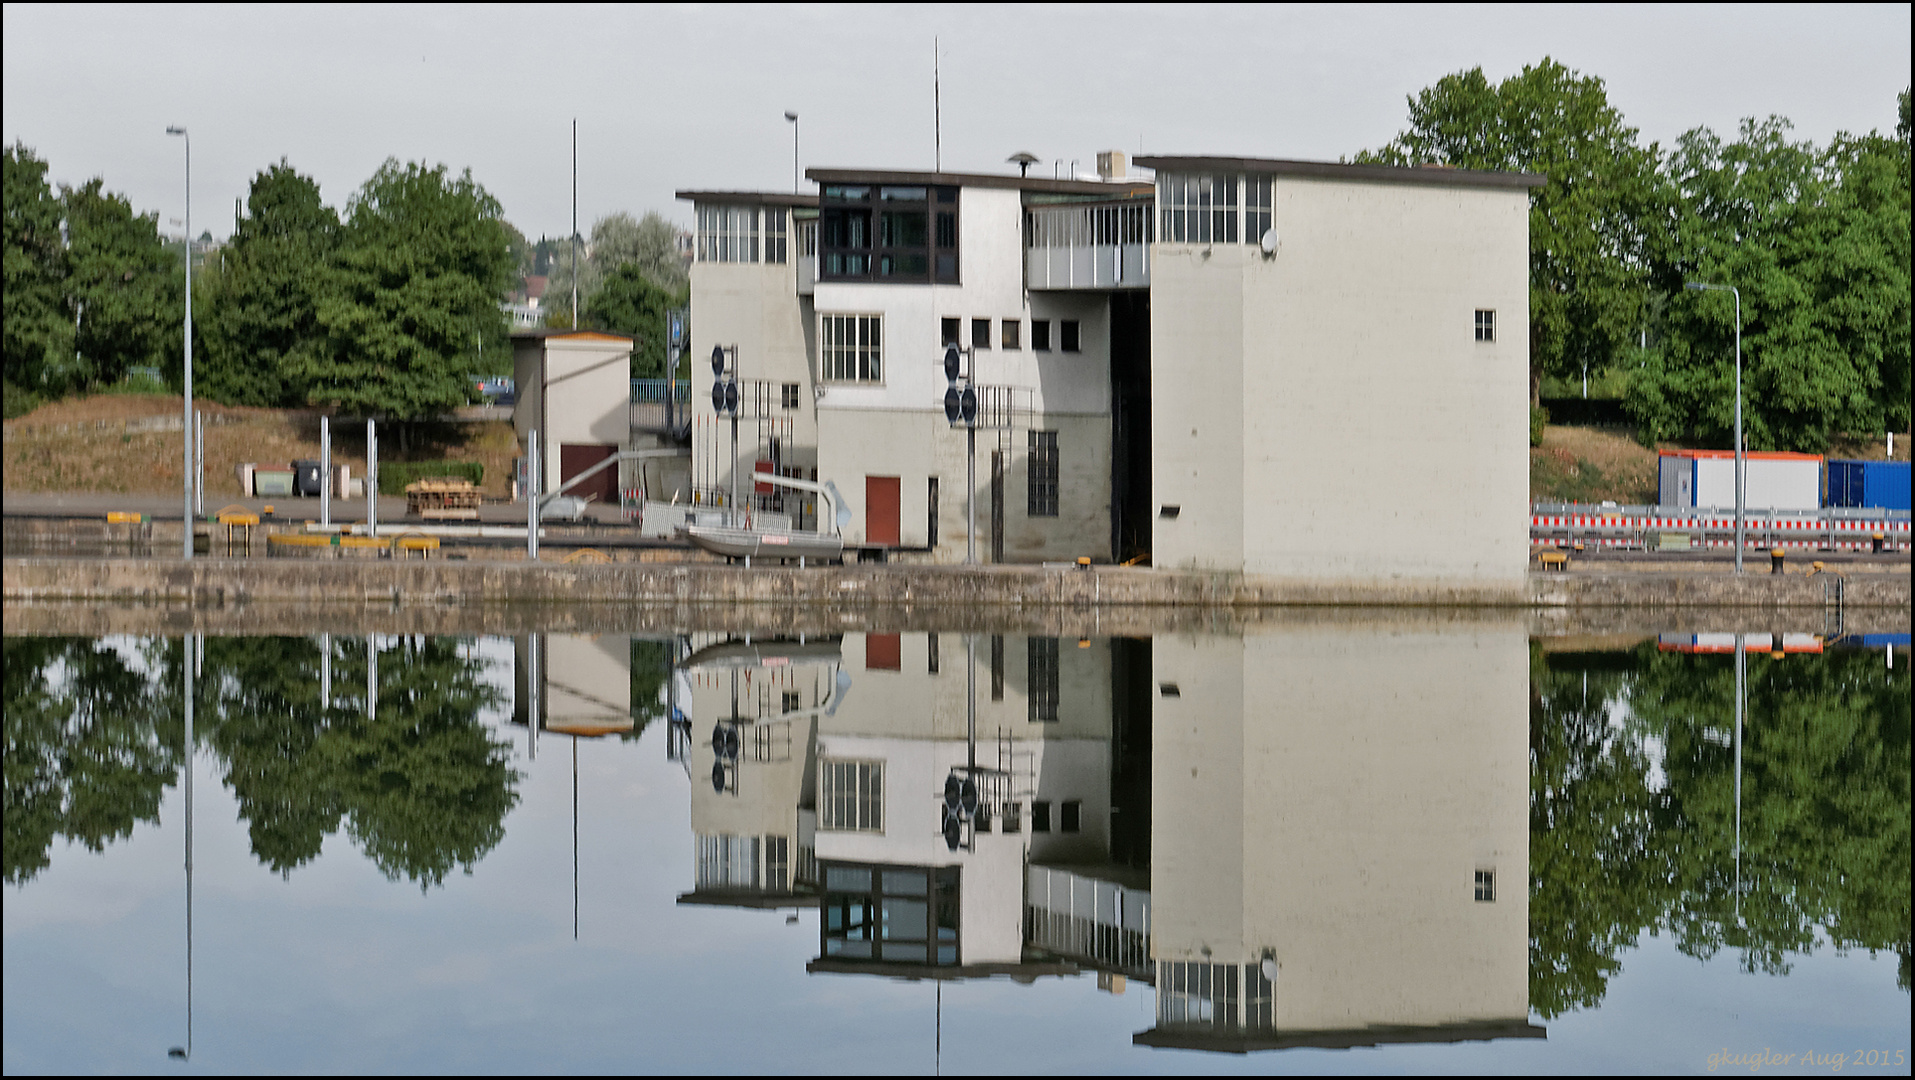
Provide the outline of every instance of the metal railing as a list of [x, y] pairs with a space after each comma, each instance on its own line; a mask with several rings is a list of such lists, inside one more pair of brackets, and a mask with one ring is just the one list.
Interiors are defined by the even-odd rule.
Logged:
[[[1530, 533], [1533, 544], [1663, 551], [1734, 549], [1735, 516], [1732, 508], [1540, 503], [1532, 503]], [[1830, 508], [1802, 511], [1746, 508], [1744, 531], [1746, 548], [1793, 548], [1837, 551], [1874, 549], [1876, 533], [1882, 534], [1884, 550], [1905, 551], [1911, 547], [1911, 518], [1909, 510]]]
[[1153, 237], [1153, 217], [1149, 201], [1125, 203], [1072, 204], [1027, 208], [1025, 215], [1025, 251], [1030, 289], [1113, 288], [1147, 288], [1150, 282], [1149, 246]]
[[[668, 431], [667, 414], [667, 380], [656, 378], [633, 378], [631, 382], [631, 393], [629, 409], [629, 426], [634, 429], [662, 432]], [[670, 391], [675, 400], [670, 419], [676, 427], [683, 428], [691, 416], [690, 403], [691, 381], [681, 379], [673, 381]]]

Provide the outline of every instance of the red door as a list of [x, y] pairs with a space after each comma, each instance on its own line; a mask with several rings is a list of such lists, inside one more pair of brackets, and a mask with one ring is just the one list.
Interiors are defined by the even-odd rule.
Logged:
[[896, 477], [866, 476], [866, 542], [873, 545], [900, 546], [900, 479]]
[[[617, 446], [582, 444], [560, 444], [560, 480], [561, 484], [617, 453]], [[617, 466], [608, 466], [571, 490], [567, 494], [583, 498], [589, 495], [597, 495], [596, 502], [618, 505]]]

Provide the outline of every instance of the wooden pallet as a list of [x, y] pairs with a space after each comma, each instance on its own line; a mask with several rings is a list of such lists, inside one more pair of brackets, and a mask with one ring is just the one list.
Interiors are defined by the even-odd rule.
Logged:
[[419, 480], [406, 486], [408, 513], [429, 520], [478, 520], [481, 494], [470, 481], [451, 477], [431, 477]]

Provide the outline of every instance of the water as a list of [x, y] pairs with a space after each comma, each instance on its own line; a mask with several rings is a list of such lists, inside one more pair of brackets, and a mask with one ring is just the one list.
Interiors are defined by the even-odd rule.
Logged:
[[[1867, 639], [1747, 647], [1740, 738], [1734, 637], [1670, 635], [1659, 641], [1532, 639], [1520, 621], [1441, 622], [1382, 613], [1130, 638], [907, 632], [741, 640], [722, 633], [248, 637], [6, 638], [5, 1065], [6, 1071], [1596, 1072], [1745, 1070], [1826, 1072], [1909, 1072], [1909, 655]], [[193, 657], [190, 881], [184, 706]]]

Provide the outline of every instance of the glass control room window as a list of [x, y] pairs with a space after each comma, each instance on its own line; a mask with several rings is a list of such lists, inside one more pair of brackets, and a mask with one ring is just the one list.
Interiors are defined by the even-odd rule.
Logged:
[[697, 206], [697, 254], [700, 261], [713, 262], [758, 262], [757, 206], [707, 205]]
[[1236, 243], [1239, 235], [1238, 190], [1239, 177], [1235, 175], [1192, 175], [1168, 174], [1159, 177], [1159, 197], [1162, 215], [1160, 240], [1183, 243]]
[[787, 262], [787, 219], [788, 211], [782, 207], [767, 207], [764, 211], [764, 259], [766, 263], [782, 264]]

